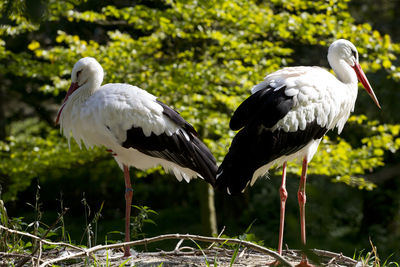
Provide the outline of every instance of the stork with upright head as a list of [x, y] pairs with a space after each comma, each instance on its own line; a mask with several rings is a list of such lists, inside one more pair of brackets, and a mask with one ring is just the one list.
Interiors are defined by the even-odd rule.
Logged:
[[[96, 146], [104, 146], [110, 151], [119, 165], [123, 169], [126, 189], [125, 196], [126, 201], [125, 224], [125, 241], [130, 241], [130, 213], [133, 192], [128, 167], [133, 166], [143, 170], [160, 165], [167, 171], [174, 174], [179, 181], [185, 180], [189, 182], [192, 178], [199, 176], [214, 186], [217, 168], [215, 159], [209, 150], [197, 136], [195, 129], [181, 117], [179, 113], [157, 100], [155, 96], [135, 86], [127, 84], [108, 84], [101, 86], [103, 79], [103, 70], [101, 66], [94, 58], [88, 57], [81, 59], [74, 65], [71, 76], [72, 83], [60, 108], [56, 119], [69, 143], [72, 136], [81, 147], [81, 141], [89, 148]], [[124, 256], [130, 256], [129, 246], [126, 246]]]
[[[234, 113], [230, 121], [230, 129], [235, 130], [240, 130], [234, 138], [228, 153], [217, 171], [217, 178], [216, 187], [225, 189], [230, 193], [240, 193], [249, 185], [253, 185], [257, 178], [266, 174], [270, 167], [276, 164], [283, 164], [282, 179], [280, 190], [280, 223], [278, 253], [282, 253], [285, 206], [287, 197], [286, 184], [286, 171], [287, 161], [295, 159], [302, 159], [302, 171], [298, 193], [298, 200], [300, 211], [301, 237], [302, 243], [306, 245], [305, 217], [306, 189], [306, 179], [307, 167], [315, 153], [322, 138], [329, 130], [337, 128], [340, 133], [354, 108], [358, 89], [358, 80], [360, 81], [377, 106], [381, 107], [365, 75], [360, 66], [358, 53], [356, 47], [349, 41], [341, 39], [332, 43], [328, 51], [328, 61], [337, 77], [321, 67], [287, 67], [267, 75], [264, 81], [252, 88], [252, 95], [241, 104]], [[311, 266], [304, 255], [299, 266]]]

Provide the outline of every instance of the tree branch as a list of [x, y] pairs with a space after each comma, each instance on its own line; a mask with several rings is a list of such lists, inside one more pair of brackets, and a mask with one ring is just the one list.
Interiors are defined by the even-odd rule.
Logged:
[[[47, 230], [41, 237], [36, 237], [40, 240], [39, 245], [39, 246], [34, 249], [31, 254], [30, 257], [32, 257], [37, 251], [39, 248], [40, 252], [38, 258], [39, 260], [41, 255], [42, 249], [42, 242], [46, 237], [51, 230], [54, 229], [57, 224], [62, 217], [68, 210], [68, 208], [67, 208], [63, 210], [61, 214], [60, 213], [58, 217], [56, 220]], [[31, 258], [27, 257], [23, 259], [18, 263], [17, 263], [16, 267], [21, 267]]]
[[82, 256], [86, 254], [92, 253], [99, 250], [117, 248], [123, 247], [128, 245], [131, 246], [145, 245], [147, 244], [164, 240], [177, 239], [193, 240], [205, 242], [213, 242], [234, 244], [238, 244], [254, 250], [271, 256], [280, 262], [283, 266], [289, 266], [293, 267], [293, 265], [276, 252], [268, 249], [256, 244], [250, 242], [237, 239], [229, 239], [223, 238], [207, 237], [195, 235], [185, 234], [166, 234], [158, 236], [135, 241], [121, 243], [108, 245], [99, 245], [89, 249], [85, 249], [84, 251], [74, 254], [54, 259], [47, 261], [39, 266], [42, 267], [60, 261], [75, 257]]
[[127, 245], [132, 246], [144, 245], [164, 240], [178, 239], [202, 241], [203, 242], [212, 242], [224, 244], [237, 244], [254, 250], [270, 256], [274, 258], [280, 262], [284, 265], [293, 267], [293, 265], [276, 252], [256, 244], [250, 242], [237, 239], [228, 239], [224, 238], [208, 237], [196, 235], [184, 234], [167, 234], [135, 241], [121, 243], [108, 245], [99, 245], [92, 248], [86, 249], [80, 248], [67, 243], [61, 242], [54, 242], [48, 241], [34, 235], [10, 229], [6, 227], [0, 225], [0, 229], [13, 233], [21, 235], [30, 237], [40, 241], [45, 244], [63, 246], [71, 248], [79, 251], [77, 253], [53, 259], [44, 262], [39, 266], [43, 267], [50, 264], [64, 260], [80, 256], [87, 255], [96, 251], [106, 249], [119, 248], [123, 247]]
[[[182, 252], [181, 249], [186, 251], [187, 247], [180, 247], [182, 243], [181, 240], [194, 240], [204, 242], [224, 244], [233, 244], [240, 245], [246, 248], [271, 256], [285, 266], [293, 266], [289, 261], [274, 251], [268, 249], [259, 245], [246, 241], [236, 239], [213, 237], [208, 237], [196, 235], [184, 234], [167, 234], [149, 238], [128, 242], [106, 245], [100, 245], [90, 248], [85, 249], [63, 242], [51, 242], [31, 234], [10, 229], [0, 225], [0, 229], [13, 233], [29, 237], [38, 240], [42, 243], [52, 245], [69, 247], [77, 251], [76, 253], [71, 253], [71, 254], [47, 260], [41, 258], [41, 253], [36, 257], [32, 255], [18, 255], [18, 257], [29, 257], [39, 263], [40, 263], [40, 267], [44, 267], [51, 264], [65, 260], [82, 256], [87, 256], [97, 251], [109, 249], [121, 248], [127, 245], [132, 246], [144, 245], [165, 240], [170, 240], [175, 239], [180, 240], [174, 251], [168, 252], [156, 252], [157, 255], [169, 255], [178, 253], [179, 255], [186, 254], [196, 254], [196, 251]], [[341, 261], [352, 264], [356, 264], [358, 261], [337, 253], [316, 249], [310, 250], [319, 256], [324, 257], [332, 257], [331, 262], [337, 262]], [[301, 250], [287, 250], [283, 252], [292, 252], [301, 254]], [[218, 247], [213, 249], [218, 249]]]
[[[359, 262], [349, 257], [345, 256], [341, 253], [336, 253], [328, 251], [316, 249], [311, 249], [312, 252], [321, 257], [331, 257], [333, 262], [335, 260], [341, 259], [354, 265], [358, 263]], [[301, 252], [303, 251], [299, 250], [290, 250], [290, 252], [302, 253]], [[286, 251], [288, 251], [287, 249]]]
[[[56, 245], [68, 247], [73, 249], [81, 251], [85, 251], [84, 249], [67, 243], [61, 242], [52, 242], [41, 238], [34, 235], [16, 230], [10, 229], [1, 225], [0, 224], [0, 229], [2, 229], [8, 232], [12, 233], [29, 237], [40, 241], [43, 243], [50, 245]], [[33, 257], [33, 255], [28, 256], [31, 257]]]

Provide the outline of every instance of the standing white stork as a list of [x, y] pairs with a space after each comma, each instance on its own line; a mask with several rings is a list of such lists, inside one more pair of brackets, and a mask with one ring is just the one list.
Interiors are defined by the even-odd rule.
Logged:
[[[302, 243], [306, 244], [305, 219], [305, 211], [306, 195], [305, 190], [307, 166], [315, 153], [320, 142], [326, 132], [336, 127], [340, 133], [354, 108], [358, 90], [357, 77], [379, 108], [379, 103], [366, 77], [359, 64], [358, 53], [355, 46], [349, 41], [341, 39], [332, 43], [328, 52], [328, 62], [336, 74], [337, 78], [325, 69], [318, 67], [287, 67], [267, 75], [264, 81], [252, 88], [252, 95], [241, 104], [234, 113], [230, 121], [230, 129], [235, 130], [240, 130], [234, 138], [228, 153], [217, 171], [217, 188], [227, 189], [228, 193], [241, 193], [249, 184], [253, 185], [257, 178], [266, 174], [270, 167], [275, 164], [283, 164], [282, 183], [280, 189], [280, 198], [281, 202], [278, 253], [282, 253], [285, 206], [287, 197], [286, 184], [286, 161], [298, 158], [302, 160], [302, 171], [298, 193], [298, 201], [300, 209], [301, 237]], [[304, 255], [299, 266], [309, 266], [307, 259]]]
[[[135, 86], [127, 84], [108, 84], [101, 86], [103, 79], [103, 70], [101, 66], [94, 58], [86, 57], [79, 60], [73, 67], [71, 77], [72, 82], [57, 116], [56, 123], [59, 122], [63, 133], [70, 143], [71, 135], [81, 147], [82, 141], [88, 149], [94, 146], [104, 146], [112, 153], [115, 159], [124, 172], [126, 191], [125, 241], [130, 241], [130, 213], [133, 192], [129, 174], [129, 167], [133, 166], [143, 170], [160, 165], [166, 170], [174, 174], [179, 181], [185, 180], [189, 182], [192, 178], [199, 176], [214, 186], [217, 168], [215, 159], [207, 147], [200, 141], [194, 128], [181, 117], [179, 113], [157, 100], [155, 96]], [[129, 245], [125, 249], [124, 256], [130, 256]]]

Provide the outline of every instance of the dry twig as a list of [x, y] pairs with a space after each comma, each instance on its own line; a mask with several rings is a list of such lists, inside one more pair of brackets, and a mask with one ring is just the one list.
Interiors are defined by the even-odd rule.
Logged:
[[134, 241], [108, 245], [99, 245], [71, 255], [60, 257], [55, 259], [49, 260], [40, 265], [42, 267], [53, 263], [72, 258], [89, 254], [99, 250], [118, 248], [126, 246], [131, 246], [144, 245], [164, 240], [176, 239], [180, 239], [193, 240], [205, 242], [213, 242], [234, 244], [238, 244], [243, 246], [268, 255], [271, 256], [280, 262], [283, 266], [293, 266], [293, 265], [276, 252], [268, 249], [256, 244], [249, 242], [237, 239], [232, 239], [209, 237], [186, 234], [166, 234], [150, 238], [146, 238], [141, 240]]
[[[341, 253], [336, 253], [328, 251], [316, 249], [312, 249], [310, 250], [320, 257], [324, 257], [333, 258], [330, 260], [339, 261], [337, 260], [342, 260], [348, 263], [354, 264], [354, 265], [358, 263], [359, 262], [349, 257], [345, 256]], [[287, 250], [283, 252], [288, 253], [293, 253], [293, 252], [297, 253], [301, 253], [301, 250], [291, 250], [287, 249]]]
[[[242, 251], [241, 256], [243, 256], [245, 251], [249, 249], [272, 257], [283, 265], [286, 266], [294, 266], [289, 261], [277, 253], [273, 251], [253, 243], [237, 239], [233, 239], [216, 237], [208, 237], [196, 235], [184, 234], [167, 234], [145, 239], [115, 244], [105, 245], [100, 245], [90, 248], [85, 249], [62, 242], [53, 242], [45, 240], [31, 234], [9, 229], [0, 225], [0, 229], [16, 234], [30, 237], [40, 241], [40, 247], [44, 244], [54, 245], [73, 249], [69, 255], [65, 255], [55, 258], [49, 259], [45, 259], [42, 254], [42, 248], [39, 248], [39, 255], [36, 257], [32, 255], [18, 255], [18, 257], [28, 257], [38, 266], [42, 267], [66, 260], [83, 256], [93, 256], [93, 253], [102, 250], [121, 248], [127, 245], [132, 246], [144, 245], [165, 240], [178, 239], [179, 241], [173, 251], [169, 252], [162, 251], [155, 254], [162, 255], [172, 255], [176, 254], [178, 256], [199, 254], [197, 250], [187, 251], [188, 247], [181, 247], [183, 240], [194, 240], [204, 242], [223, 244], [238, 244], [244, 247], [244, 251]], [[352, 265], [357, 263], [357, 261], [339, 254], [322, 250], [312, 249], [313, 252], [322, 257], [331, 257], [334, 262], [344, 262]], [[227, 250], [215, 246], [212, 251], [225, 251]], [[291, 253], [295, 252], [302, 253], [299, 250], [290, 250]], [[210, 252], [208, 247], [206, 254]], [[286, 254], [290, 251], [284, 251]]]
[[[72, 248], [73, 249], [81, 251], [85, 251], [84, 249], [67, 243], [61, 242], [54, 242], [43, 239], [34, 235], [16, 230], [10, 229], [1, 225], [0, 224], [0, 229], [2, 229], [10, 233], [12, 233], [29, 237], [40, 241], [45, 244]], [[36, 258], [35, 256], [34, 258]], [[33, 258], [33, 255], [32, 256]]]
[[38, 258], [38, 265], [41, 255], [42, 247], [42, 240], [44, 240], [48, 234], [57, 224], [62, 217], [68, 210], [68, 208], [67, 208], [62, 211], [62, 212], [58, 217], [54, 223], [50, 226], [44, 234], [40, 237], [36, 237], [36, 241], [37, 239], [41, 242], [39, 242], [39, 247], [36, 247], [32, 252], [30, 256], [31, 257], [26, 257], [22, 259], [19, 263], [16, 264], [16, 267], [20, 267], [24, 265], [33, 255], [35, 255], [38, 249], [40, 250]]
[[256, 244], [250, 242], [237, 239], [228, 239], [224, 238], [208, 237], [196, 235], [184, 234], [167, 234], [135, 241], [106, 245], [99, 245], [91, 248], [85, 249], [62, 242], [54, 242], [48, 241], [34, 235], [10, 229], [0, 225], [0, 228], [8, 232], [30, 237], [40, 241], [42, 243], [52, 245], [63, 246], [71, 248], [80, 252], [60, 257], [43, 262], [40, 266], [45, 266], [57, 262], [68, 259], [90, 254], [96, 251], [107, 249], [117, 248], [121, 248], [127, 245], [132, 246], [144, 245], [164, 240], [176, 239], [183, 240], [193, 240], [205, 242], [225, 243], [234, 244], [238, 244], [243, 246], [268, 255], [271, 256], [286, 266], [293, 266], [293, 265], [276, 252]]

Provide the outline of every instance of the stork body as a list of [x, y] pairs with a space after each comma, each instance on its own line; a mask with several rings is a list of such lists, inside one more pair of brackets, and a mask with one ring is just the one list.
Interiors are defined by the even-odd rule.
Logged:
[[[281, 203], [281, 215], [279, 236], [278, 253], [282, 252], [283, 233], [285, 206], [287, 196], [286, 185], [286, 162], [295, 159], [301, 159], [303, 167], [298, 194], [298, 199], [300, 210], [301, 233], [302, 243], [306, 244], [305, 223], [305, 208], [306, 196], [305, 191], [306, 175], [308, 164], [316, 152], [319, 144], [326, 132], [335, 128], [341, 132], [354, 107], [357, 96], [357, 79], [358, 77], [377, 105], [380, 106], [373, 91], [359, 65], [357, 51], [353, 44], [345, 40], [337, 40], [330, 46], [328, 54], [329, 63], [336, 73], [336, 77], [326, 70], [319, 67], [288, 67], [267, 75], [264, 81], [253, 87], [251, 96], [244, 101], [233, 114], [230, 123], [231, 130], [240, 130], [234, 138], [228, 153], [219, 168], [217, 174], [217, 188], [226, 189], [230, 193], [242, 193], [248, 185], [253, 185], [257, 178], [266, 174], [270, 167], [276, 164], [283, 164], [282, 184], [280, 189]], [[309, 266], [307, 260], [304, 256], [300, 266]]]
[[[104, 146], [111, 152], [119, 165], [124, 171], [126, 190], [126, 222], [125, 241], [129, 241], [130, 214], [132, 197], [132, 191], [128, 167], [132, 166], [144, 170], [160, 165], [167, 171], [174, 174], [179, 181], [185, 180], [189, 182], [192, 178], [199, 176], [214, 186], [215, 180], [215, 174], [217, 169], [215, 159], [207, 147], [200, 141], [194, 128], [188, 123], [174, 110], [157, 100], [155, 96], [135, 86], [127, 84], [108, 84], [101, 86], [103, 78], [103, 70], [99, 63], [93, 57], [80, 59], [75, 65], [71, 73], [72, 84], [59, 111], [57, 118], [63, 133], [67, 138], [69, 143], [72, 136], [80, 147], [82, 142], [88, 149], [94, 146]], [[130, 256], [129, 247], [125, 247], [125, 256]]]

